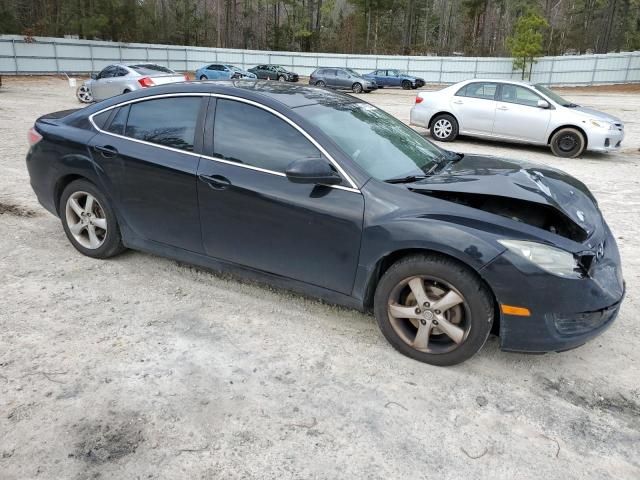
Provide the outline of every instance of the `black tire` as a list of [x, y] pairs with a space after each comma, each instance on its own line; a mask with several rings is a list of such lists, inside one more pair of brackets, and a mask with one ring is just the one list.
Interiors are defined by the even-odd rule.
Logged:
[[415, 89], [419, 88], [418, 87], [417, 85], [414, 85], [410, 88]]
[[127, 89], [126, 88], [123, 92], [123, 94], [125, 94], [131, 92], [131, 90]]
[[372, 90], [365, 90], [364, 93], [368, 94], [372, 92]]
[[201, 75], [200, 78], [201, 82], [203, 80], [207, 80], [207, 77], [205, 75]]
[[401, 84], [402, 88], [406, 90], [408, 90], [412, 88], [412, 86], [411, 82], [407, 80], [403, 80]]
[[363, 89], [363, 85], [357, 82], [352, 85], [352, 91], [357, 94], [362, 93]]
[[[59, 215], [66, 235], [73, 246], [81, 253], [89, 257], [103, 259], [112, 257], [120, 253], [125, 250], [122, 240], [117, 220], [114, 212], [107, 197], [93, 184], [86, 180], [75, 180], [65, 187], [60, 197], [59, 206]], [[88, 248], [79, 243], [71, 232], [68, 217], [66, 211], [68, 198], [72, 195], [85, 192], [93, 196], [97, 202], [106, 220], [106, 233], [103, 238], [101, 245], [96, 248]]]
[[[374, 299], [374, 313], [381, 331], [392, 346], [401, 353], [416, 360], [436, 366], [448, 366], [460, 363], [470, 358], [482, 348], [490, 333], [494, 317], [493, 297], [483, 282], [473, 271], [453, 259], [435, 254], [421, 254], [405, 257], [394, 264], [384, 273], [377, 286]], [[433, 343], [433, 353], [418, 350], [407, 343], [393, 326], [389, 308], [390, 299], [400, 284], [407, 279], [426, 274], [434, 285], [439, 281], [451, 285], [460, 295], [464, 301], [458, 308], [463, 312], [459, 325], [465, 330], [465, 337], [457, 344], [443, 333], [433, 330], [429, 341]], [[453, 342], [452, 350], [446, 350], [446, 341]], [[415, 333], [415, 327], [407, 323], [407, 328], [413, 328]], [[424, 283], [425, 287], [432, 283]]]
[[284, 82], [286, 81], [286, 77], [281, 75], [281, 76], [278, 77], [278, 81], [280, 82]]
[[324, 81], [320, 80], [315, 83], [315, 86], [321, 87], [325, 87], [326, 85], [326, 83]]
[[446, 114], [439, 114], [432, 120], [430, 130], [432, 137], [436, 140], [446, 142], [452, 142], [458, 135], [458, 124], [456, 120], [452, 115]]
[[580, 131], [574, 128], [562, 128], [555, 133], [551, 138], [550, 145], [552, 152], [555, 156], [567, 158], [574, 158], [580, 156], [586, 148], [586, 139]]

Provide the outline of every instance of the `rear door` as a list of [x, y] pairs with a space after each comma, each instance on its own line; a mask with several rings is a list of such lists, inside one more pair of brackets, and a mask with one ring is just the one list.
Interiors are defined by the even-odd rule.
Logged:
[[461, 133], [488, 135], [492, 135], [497, 103], [496, 99], [498, 92], [498, 87], [497, 83], [491, 82], [472, 82], [462, 87], [451, 99], [450, 103], [452, 111], [458, 120]]
[[526, 86], [507, 84], [500, 84], [499, 100], [497, 104], [493, 133], [497, 136], [517, 140], [538, 143], [547, 143], [547, 132], [551, 115], [551, 108], [538, 108], [538, 100], [545, 100]]
[[325, 69], [325, 76], [324, 74], [325, 81], [327, 85], [333, 88], [337, 88], [337, 84], [336, 69]]
[[400, 86], [401, 84], [401, 79], [398, 75], [398, 72], [394, 70], [387, 70], [387, 84], [390, 86]]
[[109, 191], [114, 193], [119, 215], [126, 225], [140, 238], [196, 252], [202, 252], [196, 186], [196, 177], [202, 141], [202, 125], [208, 97], [196, 96], [171, 96], [141, 101], [118, 107], [108, 121], [91, 141], [90, 146], [94, 158], [103, 170], [109, 184]]
[[198, 170], [198, 192], [204, 248], [206, 255], [347, 294], [351, 292], [357, 267], [365, 200], [357, 190], [290, 182], [284, 174], [286, 167], [294, 160], [321, 157], [323, 153], [298, 130], [279, 116], [262, 108], [237, 100], [217, 99], [215, 108], [210, 105], [204, 142], [210, 158], [203, 157]]

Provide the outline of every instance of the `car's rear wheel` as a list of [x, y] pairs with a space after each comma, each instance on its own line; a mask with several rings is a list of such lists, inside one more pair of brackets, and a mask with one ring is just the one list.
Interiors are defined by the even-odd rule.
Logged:
[[437, 255], [426, 254], [406, 257], [391, 266], [385, 273], [379, 282], [375, 292], [374, 305], [375, 316], [383, 334], [393, 347], [403, 354], [419, 361], [439, 366], [453, 365], [465, 361], [481, 349], [490, 333], [494, 315], [492, 296], [481, 280], [468, 268], [452, 259]]
[[95, 258], [108, 258], [118, 254], [124, 250], [118, 224], [113, 210], [104, 194], [91, 183], [85, 180], [77, 180], [72, 182], [64, 189], [60, 199], [60, 217], [66, 234], [69, 240], [76, 249], [85, 255]]
[[552, 152], [556, 156], [568, 158], [574, 158], [582, 154], [586, 147], [586, 141], [581, 132], [573, 128], [562, 128], [553, 135], [550, 144]]
[[412, 86], [410, 81], [406, 80], [403, 80], [401, 85], [403, 89], [408, 90], [409, 88], [410, 90]]
[[207, 80], [207, 77], [205, 75], [201, 75], [200, 78], [200, 80]]
[[316, 86], [321, 87], [325, 87], [326, 85], [326, 83], [324, 81], [320, 80], [315, 83]]
[[453, 116], [446, 114], [440, 114], [433, 119], [430, 129], [432, 137], [437, 140], [447, 142], [453, 141], [458, 136], [458, 124]]
[[94, 100], [90, 88], [86, 85], [81, 85], [76, 91], [76, 95], [78, 99], [81, 103], [92, 103]]
[[352, 86], [352, 91], [357, 94], [361, 93], [363, 90], [362, 84], [355, 82]]

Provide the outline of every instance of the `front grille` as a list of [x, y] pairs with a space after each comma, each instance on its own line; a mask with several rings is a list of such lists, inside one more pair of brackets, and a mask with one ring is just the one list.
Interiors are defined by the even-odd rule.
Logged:
[[619, 303], [613, 306], [602, 310], [591, 312], [586, 312], [574, 314], [549, 314], [552, 318], [557, 331], [562, 335], [578, 335], [586, 333], [599, 328], [614, 320], [617, 315], [619, 308]]

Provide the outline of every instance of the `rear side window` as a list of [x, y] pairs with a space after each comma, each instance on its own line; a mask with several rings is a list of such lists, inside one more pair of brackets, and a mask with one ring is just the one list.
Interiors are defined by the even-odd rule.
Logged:
[[165, 146], [189, 151], [193, 151], [196, 125], [201, 103], [201, 97], [179, 97], [149, 100], [131, 104], [124, 134], [129, 137]]
[[229, 100], [217, 100], [214, 129], [214, 155], [226, 160], [283, 173], [293, 161], [308, 158], [317, 158], [321, 155], [314, 145], [297, 130], [283, 120], [260, 108], [240, 102]]
[[129, 105], [118, 108], [118, 109], [108, 126], [106, 130], [109, 132], [120, 135], [124, 134], [128, 114], [129, 110]]
[[471, 83], [467, 85], [461, 89], [455, 94], [458, 96], [462, 96], [481, 99], [494, 100], [497, 88], [497, 84], [493, 83], [479, 82]]
[[110, 110], [103, 112], [93, 116], [93, 121], [96, 126], [101, 129], [103, 129], [112, 112]]
[[129, 65], [129, 68], [140, 74], [149, 74], [149, 72], [171, 74], [175, 73], [174, 71], [168, 68], [164, 67], [160, 65], [152, 64], [139, 64], [137, 65]]

